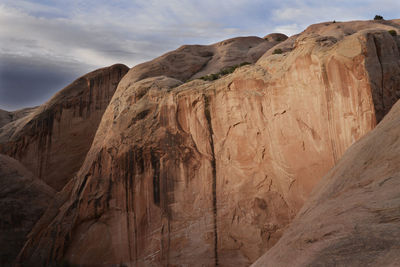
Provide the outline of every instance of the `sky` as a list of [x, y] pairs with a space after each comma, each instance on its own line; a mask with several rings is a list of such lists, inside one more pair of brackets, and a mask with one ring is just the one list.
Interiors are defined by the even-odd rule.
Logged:
[[298, 0], [201, 0], [89, 0], [85, 1], [69, 0], [0, 0], [0, 109], [13, 110], [42, 104], [57, 92], [77, 78], [90, 71], [117, 63], [123, 63], [130, 67], [152, 59], [185, 44], [209, 44], [233, 37], [242, 36], [257, 36], [262, 37], [273, 32], [281, 32], [290, 36], [300, 32], [311, 24], [327, 21], [340, 21], [372, 19], [377, 13], [387, 19], [399, 18], [400, 0], [367, 1], [333, 0], [329, 1], [317, 0], [302, 1]]

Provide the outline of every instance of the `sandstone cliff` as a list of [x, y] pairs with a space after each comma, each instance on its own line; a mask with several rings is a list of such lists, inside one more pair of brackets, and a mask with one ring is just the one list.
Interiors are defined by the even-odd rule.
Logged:
[[90, 147], [102, 116], [120, 80], [128, 72], [128, 67], [121, 65], [114, 65], [107, 68], [100, 69], [81, 77], [62, 90], [46, 103], [20, 119], [12, 121], [0, 128], [0, 152], [6, 154], [19, 160], [24, 166], [49, 185], [57, 190], [61, 189], [80, 167]]
[[252, 266], [271, 266], [275, 267], [284, 266], [397, 266], [400, 262], [400, 199], [399, 195], [400, 181], [400, 101], [376, 128], [355, 144], [350, 147], [336, 166], [322, 179], [311, 196], [278, 243]]
[[349, 146], [372, 129], [398, 98], [400, 86], [399, 40], [388, 33], [389, 29], [399, 30], [399, 25], [394, 22], [351, 22], [347, 23], [326, 23], [312, 26], [304, 32], [279, 44], [284, 54], [274, 54], [269, 50], [253, 65], [241, 67], [232, 74], [212, 82], [198, 80], [182, 83], [201, 74], [207, 60], [197, 60], [203, 55], [193, 52], [181, 57], [188, 59], [187, 65], [169, 55], [180, 55], [187, 47], [131, 69], [121, 82], [102, 119], [92, 145], [79, 172], [63, 191], [66, 201], [58, 203], [36, 226], [19, 258], [21, 262], [50, 263], [64, 258], [73, 263], [98, 266], [122, 263], [131, 266], [182, 266], [248, 266], [277, 242], [320, 178], [334, 165]]
[[15, 259], [18, 253], [22, 248], [28, 234], [31, 230], [36, 222], [46, 209], [48, 204], [53, 198], [55, 193], [54, 190], [35, 177], [19, 163], [15, 160], [7, 156], [0, 154], [0, 246], [0, 266], [10, 266]]

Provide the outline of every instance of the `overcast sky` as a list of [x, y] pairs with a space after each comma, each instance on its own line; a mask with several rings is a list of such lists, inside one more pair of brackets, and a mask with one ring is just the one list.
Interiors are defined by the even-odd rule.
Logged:
[[313, 23], [335, 20], [339, 21], [365, 19], [371, 19], [378, 13], [386, 19], [398, 18], [400, 4], [398, 0], [363, 1], [281, 0], [200, 0], [91, 0], [85, 1], [69, 0], [0, 0], [0, 109], [13, 110], [24, 107], [38, 105], [46, 101], [56, 92], [80, 76], [94, 69], [117, 63], [124, 63], [130, 67], [158, 56], [183, 44], [209, 44], [232, 37], [253, 35], [262, 37], [272, 32], [280, 32], [290, 35], [300, 32]]

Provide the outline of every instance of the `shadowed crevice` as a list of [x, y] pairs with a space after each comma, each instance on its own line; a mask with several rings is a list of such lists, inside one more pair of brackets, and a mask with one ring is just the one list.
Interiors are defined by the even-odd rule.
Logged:
[[210, 108], [209, 97], [203, 94], [204, 105], [204, 109], [205, 117], [207, 121], [207, 126], [209, 131], [210, 137], [211, 156], [212, 178], [212, 190], [213, 212], [214, 235], [214, 248], [215, 266], [219, 266], [218, 259], [218, 240], [217, 217], [217, 204], [216, 189], [217, 191], [216, 184], [216, 162], [214, 148], [213, 131], [211, 119]]

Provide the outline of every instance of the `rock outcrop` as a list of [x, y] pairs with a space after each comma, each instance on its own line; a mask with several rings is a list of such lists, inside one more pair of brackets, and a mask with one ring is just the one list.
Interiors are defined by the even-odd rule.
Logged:
[[262, 38], [268, 41], [274, 41], [281, 42], [286, 40], [287, 38], [288, 40], [288, 36], [284, 35], [286, 34], [278, 33], [273, 33], [269, 34]]
[[11, 266], [13, 262], [22, 248], [26, 239], [27, 234], [31, 231], [34, 225], [47, 208], [48, 204], [54, 197], [55, 191], [40, 180], [35, 177], [18, 162], [10, 157], [0, 154], [0, 246], [0, 266]]
[[94, 71], [81, 77], [55, 95], [47, 102], [19, 120], [15, 120], [0, 128], [0, 152], [17, 159], [28, 169], [50, 186], [57, 190], [61, 189], [80, 167], [90, 147], [101, 118], [113, 95], [120, 80], [129, 70], [125, 65], [118, 64]]
[[[103, 266], [122, 264], [130, 266], [248, 266], [275, 244], [308, 197], [315, 184], [337, 162], [348, 147], [372, 129], [398, 98], [400, 89], [399, 40], [388, 33], [388, 29], [400, 30], [397, 23], [351, 22], [319, 24], [278, 45], [286, 48], [282, 54], [273, 54], [270, 49], [255, 64], [239, 68], [232, 74], [212, 82], [197, 80], [181, 83], [199, 76], [208, 65], [207, 60], [199, 61], [202, 56], [191, 52], [174, 62], [169, 59], [194, 46], [184, 47], [150, 62], [135, 67], [122, 79], [114, 96], [103, 116], [92, 145], [80, 170], [64, 189], [62, 193], [69, 196], [54, 209], [55, 213], [44, 215], [33, 231], [20, 256], [20, 262], [48, 263], [63, 259], [75, 264]], [[345, 30], [353, 26], [355, 31], [348, 35]]]
[[267, 267], [294, 266], [397, 266], [400, 262], [400, 166], [400, 102], [398, 102], [391, 111], [376, 128], [348, 149], [340, 161], [327, 175], [323, 177], [311, 196], [278, 243], [256, 262], [253, 266]]

